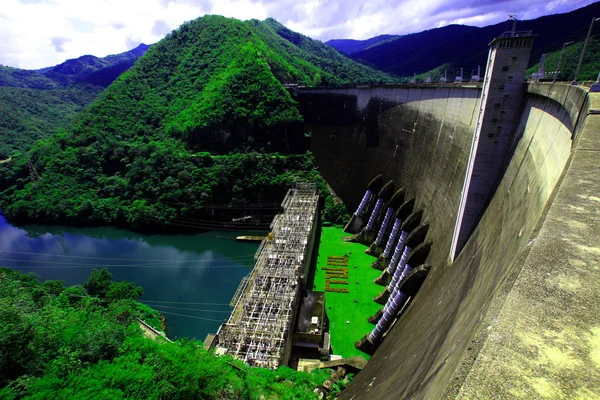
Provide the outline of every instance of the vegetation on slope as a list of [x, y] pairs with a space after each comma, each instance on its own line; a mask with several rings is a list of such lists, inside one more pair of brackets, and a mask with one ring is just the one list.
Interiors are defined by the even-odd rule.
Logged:
[[249, 368], [227, 356], [217, 357], [205, 351], [200, 342], [183, 340], [171, 344], [161, 339], [153, 340], [144, 336], [137, 322], [138, 317], [155, 326], [160, 326], [159, 313], [133, 300], [141, 295], [141, 288], [127, 282], [113, 282], [107, 270], [96, 270], [84, 285], [65, 288], [60, 281], [48, 281], [41, 283], [33, 276], [6, 269], [0, 269], [0, 397], [4, 399], [30, 398], [35, 399], [61, 398], [78, 399], [254, 399], [309, 399], [315, 396], [312, 390], [323, 383], [328, 373], [320, 371], [310, 374], [302, 373], [283, 367], [276, 371], [257, 368]]
[[[58, 65], [37, 70], [26, 70], [0, 65], [0, 87], [4, 86], [44, 90], [53, 89], [84, 83], [107, 87], [118, 75], [110, 74], [116, 68], [124, 68], [121, 72], [129, 68], [133, 62], [143, 55], [150, 46], [141, 44], [136, 48], [126, 52], [101, 58], [90, 55], [85, 55], [75, 59], [68, 60]], [[98, 74], [110, 75], [109, 84], [102, 85], [94, 80], [98, 79]]]
[[74, 116], [95, 99], [97, 95], [123, 72], [132, 66], [135, 61], [147, 50], [148, 46], [143, 44], [134, 49], [124, 53], [100, 58], [89, 55], [70, 60], [56, 66], [35, 71], [0, 66], [0, 153], [12, 154], [17, 151], [26, 152], [36, 140], [55, 135], [61, 127], [67, 126]]
[[[560, 63], [560, 71], [558, 71], [557, 80], [563, 80], [570, 81], [574, 79], [575, 74], [583, 46], [583, 41], [578, 41], [566, 47], [563, 52], [562, 57], [560, 57], [561, 49], [547, 53], [545, 61], [545, 79], [552, 79], [558, 65], [559, 58], [561, 58]], [[600, 37], [592, 37], [589, 41], [584, 58], [578, 81], [595, 81], [600, 70]], [[527, 71], [528, 77], [532, 73], [537, 73], [540, 65], [539, 60], [532, 60], [535, 62]]]
[[[241, 21], [215, 16], [207, 16], [184, 24], [150, 49], [133, 67], [122, 75], [89, 107], [76, 118], [69, 130], [36, 144], [28, 154], [0, 166], [0, 207], [6, 216], [14, 220], [71, 223], [99, 223], [122, 224], [137, 228], [168, 221], [177, 226], [190, 225], [189, 220], [228, 219], [249, 204], [279, 202], [294, 181], [315, 181], [324, 195], [329, 195], [311, 154], [305, 151], [305, 141], [300, 124], [302, 120], [296, 104], [282, 83], [315, 84], [340, 84], [390, 81], [387, 76], [356, 64], [324, 45], [292, 32], [274, 21]], [[326, 215], [344, 215], [343, 210], [329, 201], [337, 210], [326, 210]]]
[[67, 124], [83, 109], [84, 105], [91, 103], [96, 96], [101, 92], [102, 87], [85, 85], [75, 87], [40, 90], [26, 88], [0, 87], [0, 153], [13, 154], [16, 150], [27, 151], [35, 141], [56, 134], [59, 128]]

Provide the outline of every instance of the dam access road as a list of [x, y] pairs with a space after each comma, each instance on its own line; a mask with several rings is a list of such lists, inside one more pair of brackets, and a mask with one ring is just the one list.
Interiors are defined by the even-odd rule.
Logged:
[[[381, 173], [384, 181], [393, 180], [396, 188], [405, 188], [407, 198], [415, 198], [415, 209], [423, 209], [423, 223], [430, 224], [426, 239], [434, 244], [426, 262], [433, 266], [422, 287], [362, 371], [342, 394], [343, 399], [517, 398], [600, 398], [600, 94], [588, 93], [587, 87], [564, 84], [526, 83], [513, 124], [515, 128], [499, 179], [472, 234], [454, 258], [452, 242], [483, 89], [480, 84], [442, 84], [340, 89], [298, 88], [294, 93], [305, 119], [305, 132], [310, 132], [311, 149], [325, 178], [351, 209], [356, 208], [369, 180]], [[491, 132], [482, 132], [481, 140], [496, 140]]]

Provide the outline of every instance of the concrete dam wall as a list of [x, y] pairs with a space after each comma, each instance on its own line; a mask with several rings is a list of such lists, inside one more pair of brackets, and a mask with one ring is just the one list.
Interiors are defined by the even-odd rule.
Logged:
[[[579, 86], [531, 84], [523, 101], [510, 154], [506, 157], [503, 174], [478, 223], [462, 251], [452, 261], [451, 244], [480, 101], [481, 88], [476, 85], [314, 90], [301, 88], [297, 94], [305, 120], [305, 132], [311, 135], [311, 148], [327, 181], [352, 210], [356, 208], [368, 181], [378, 173], [415, 198], [415, 209], [423, 209], [423, 222], [430, 225], [426, 239], [434, 244], [427, 260], [432, 266], [429, 276], [364, 369], [345, 392], [343, 398], [491, 398], [565, 396], [598, 392], [599, 360], [600, 343], [592, 336], [600, 333], [598, 274], [590, 265], [600, 265], [600, 246], [598, 233], [599, 147], [592, 96]], [[592, 335], [590, 340], [574, 340], [581, 336]], [[568, 222], [559, 220], [571, 211]], [[564, 238], [578, 243], [566, 246]], [[576, 172], [586, 177], [570, 178]], [[484, 135], [480, 140], [495, 140]], [[551, 229], [553, 221], [561, 226]]]

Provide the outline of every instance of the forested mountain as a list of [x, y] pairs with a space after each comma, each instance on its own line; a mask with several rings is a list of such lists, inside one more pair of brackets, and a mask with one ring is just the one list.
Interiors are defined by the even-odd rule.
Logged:
[[127, 52], [102, 58], [86, 55], [55, 66], [39, 70], [25, 70], [0, 66], [0, 153], [9, 155], [18, 150], [23, 151], [28, 149], [35, 140], [55, 135], [60, 127], [66, 126], [79, 111], [93, 100], [103, 89], [109, 85], [122, 73], [131, 67], [139, 57], [145, 53], [149, 46], [142, 44], [136, 48]]
[[[325, 195], [326, 188], [310, 153], [306, 152], [298, 107], [282, 83], [321, 85], [369, 82], [392, 82], [391, 77], [356, 63], [323, 44], [291, 31], [273, 20], [244, 22], [217, 16], [206, 16], [184, 24], [155, 45], [76, 118], [69, 129], [35, 145], [27, 154], [0, 165], [0, 209], [11, 220], [71, 223], [109, 223], [141, 228], [163, 222], [182, 227], [195, 227], [191, 221], [202, 219], [224, 220], [245, 211], [249, 204], [279, 202], [292, 183], [299, 180], [315, 181]], [[337, 211], [334, 207], [328, 207], [325, 214]]]
[[[444, 68], [448, 70], [448, 76], [451, 80], [463, 66], [465, 77], [479, 65], [484, 69], [486, 63], [489, 42], [511, 27], [507, 21], [481, 28], [466, 26], [452, 25], [403, 36], [351, 54], [352, 58], [375, 68], [398, 76], [409, 77], [414, 73], [421, 74], [431, 72], [435, 81], [442, 73]], [[596, 3], [568, 13], [545, 16], [537, 19], [517, 22], [517, 31], [531, 30], [537, 37], [534, 43], [530, 59], [530, 66], [538, 63], [542, 54], [559, 51], [565, 42], [574, 41], [571, 52], [575, 53], [563, 59], [563, 79], [571, 79], [567, 71], [573, 76], [579, 51], [588, 31], [592, 16], [600, 15], [600, 3]], [[595, 80], [600, 64], [600, 52], [596, 52], [599, 31], [595, 29], [591, 49], [587, 54], [581, 80]], [[555, 61], [546, 65], [546, 71], [556, 67], [557, 56]], [[335, 42], [330, 44], [336, 46]]]
[[344, 39], [333, 39], [326, 42], [325, 43], [339, 51], [341, 53], [348, 55], [361, 51], [365, 50], [380, 44], [390, 41], [394, 40], [400, 37], [399, 35], [387, 35], [383, 34], [369, 39], [364, 40]]
[[46, 281], [42, 284], [33, 276], [0, 267], [0, 398], [5, 399], [197, 399], [249, 399], [266, 398], [311, 399], [317, 396], [312, 392], [329, 376], [328, 372], [318, 370], [311, 374], [295, 371], [284, 366], [276, 371], [258, 368], [250, 368], [228, 356], [217, 357], [203, 349], [202, 343], [185, 339], [170, 343], [160, 337], [154, 340], [143, 335], [137, 317], [157, 328], [161, 329], [160, 314], [135, 300], [142, 294], [142, 289], [128, 282], [113, 282], [111, 274], [104, 270], [94, 270], [89, 280], [81, 286], [64, 287], [62, 281]]
[[44, 90], [24, 88], [6, 87], [0, 87], [0, 153], [8, 156], [19, 150], [27, 150], [35, 141], [56, 134], [59, 128], [69, 122], [87, 104], [91, 103], [104, 88], [96, 86], [78, 86], [74, 87]]
[[[4, 66], [0, 66], [0, 87], [12, 87], [38, 89], [54, 89], [80, 83], [89, 83], [99, 86], [108, 86], [121, 73], [128, 69], [135, 61], [144, 54], [150, 46], [141, 44], [135, 48], [126, 52], [101, 58], [90, 55], [86, 55], [66, 61], [58, 65], [37, 70], [26, 70]], [[103, 80], [105, 84], [99, 84], [97, 80]], [[104, 78], [99, 77], [106, 74]]]

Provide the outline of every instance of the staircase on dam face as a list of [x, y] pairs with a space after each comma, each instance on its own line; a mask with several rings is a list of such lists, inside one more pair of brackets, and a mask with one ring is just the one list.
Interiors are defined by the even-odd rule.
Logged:
[[271, 225], [272, 232], [261, 244], [255, 256], [255, 267], [240, 291], [239, 298], [228, 321], [220, 327], [215, 340], [217, 354], [228, 354], [250, 365], [275, 369], [288, 362], [292, 346], [291, 341], [292, 329], [296, 314], [299, 294], [304, 285], [309, 267], [317, 220], [318, 196], [315, 184], [297, 184], [296, 188], [289, 190], [282, 204], [283, 213], [276, 216]]

